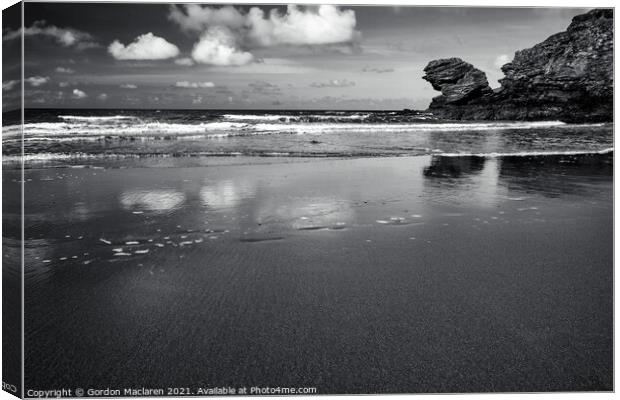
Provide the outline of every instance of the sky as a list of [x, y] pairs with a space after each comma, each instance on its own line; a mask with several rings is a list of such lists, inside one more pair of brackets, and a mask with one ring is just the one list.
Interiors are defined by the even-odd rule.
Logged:
[[[425, 109], [437, 93], [422, 77], [429, 61], [440, 58], [459, 57], [486, 72], [491, 87], [498, 87], [502, 65], [512, 60], [515, 51], [533, 46], [555, 33], [565, 30], [573, 17], [589, 10], [570, 8], [500, 8], [365, 6], [207, 5], [56, 3], [25, 3], [24, 32], [25, 107], [30, 108], [260, 109]], [[10, 11], [4, 11], [3, 35], [3, 94], [6, 110], [18, 96], [21, 85], [18, 60], [21, 32], [18, 18], [8, 18]]]

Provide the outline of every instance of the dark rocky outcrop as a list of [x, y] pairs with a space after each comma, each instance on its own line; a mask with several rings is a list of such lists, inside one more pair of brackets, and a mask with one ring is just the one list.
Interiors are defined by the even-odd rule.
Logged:
[[495, 120], [563, 120], [568, 122], [595, 121], [611, 121], [613, 117], [613, 9], [595, 9], [585, 14], [576, 16], [566, 31], [553, 35], [543, 42], [528, 49], [517, 51], [512, 62], [501, 67], [506, 77], [500, 80], [501, 87], [492, 91], [483, 72], [458, 58], [444, 59], [432, 61], [426, 66], [424, 79], [430, 82], [434, 89], [442, 91], [442, 95], [434, 98], [428, 110], [437, 116], [448, 119]]
[[430, 82], [435, 90], [439, 90], [443, 93], [438, 99], [444, 104], [467, 104], [468, 101], [490, 94], [492, 91], [487, 81], [486, 74], [478, 69], [458, 58], [450, 58], [431, 61], [424, 70], [427, 74], [422, 78]]

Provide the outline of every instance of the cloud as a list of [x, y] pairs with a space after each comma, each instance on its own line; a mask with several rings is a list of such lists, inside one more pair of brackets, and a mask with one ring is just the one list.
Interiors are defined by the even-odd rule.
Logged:
[[149, 32], [149, 33], [138, 36], [134, 41], [126, 46], [116, 40], [109, 45], [108, 51], [116, 60], [158, 60], [172, 58], [178, 56], [179, 50], [177, 46], [160, 37], [156, 36]]
[[7, 91], [11, 90], [15, 87], [20, 83], [20, 80], [9, 80], [7, 81], [3, 81], [2, 84], [2, 90]]
[[137, 89], [138, 87], [137, 85], [133, 84], [121, 84], [120, 87], [124, 89]]
[[196, 4], [187, 4], [182, 7], [180, 6], [172, 5], [170, 9], [169, 19], [175, 22], [186, 32], [202, 32], [208, 27], [213, 25], [240, 28], [244, 26], [245, 18], [238, 10], [231, 6], [226, 6], [219, 8], [215, 8], [207, 6], [203, 7]]
[[73, 69], [60, 66], [56, 68], [55, 71], [59, 73], [73, 74], [75, 72]]
[[[31, 27], [26, 27], [23, 31], [24, 36], [34, 36], [38, 35], [50, 37], [54, 39], [64, 47], [74, 47], [80, 50], [101, 46], [94, 41], [92, 35], [86, 32], [70, 28], [60, 28], [53, 25], [46, 25], [44, 19], [33, 23]], [[21, 36], [22, 31], [19, 29], [14, 31], [9, 31], [3, 34], [3, 41], [16, 39]]]
[[501, 54], [495, 59], [494, 64], [497, 68], [501, 68], [504, 64], [509, 63], [511, 60], [509, 56], [505, 54]]
[[40, 86], [47, 83], [49, 81], [49, 77], [35, 76], [25, 79], [25, 82], [28, 82], [31, 86], [36, 87]]
[[174, 60], [174, 63], [178, 65], [185, 66], [192, 66], [195, 64], [193, 60], [191, 58], [187, 57], [183, 58], [179, 58]]
[[230, 30], [224, 27], [214, 27], [208, 29], [201, 37], [198, 43], [195, 44], [192, 52], [192, 56], [195, 61], [200, 63], [218, 66], [240, 66], [250, 63], [253, 59], [253, 55], [247, 52], [238, 49], [235, 42], [236, 39]]
[[264, 81], [256, 81], [247, 85], [250, 87], [251, 92], [256, 94], [268, 96], [279, 95], [281, 94], [281, 89], [278, 85], [274, 84]]
[[335, 79], [325, 82], [314, 82], [310, 84], [311, 87], [320, 88], [327, 88], [346, 87], [350, 87], [355, 86], [355, 82], [347, 80], [348, 79]]
[[362, 70], [362, 72], [372, 72], [380, 74], [385, 73], [389, 73], [394, 72], [394, 69], [392, 68], [370, 68], [366, 66]]
[[321, 5], [317, 9], [309, 8], [302, 10], [296, 5], [288, 5], [286, 14], [282, 15], [274, 8], [269, 14], [269, 18], [264, 19], [264, 13], [260, 8], [254, 7], [248, 12], [248, 21], [250, 26], [249, 37], [261, 46], [271, 46], [280, 44], [303, 45], [319, 45], [350, 42], [354, 41], [359, 33], [355, 31], [356, 21], [355, 12], [351, 10], [342, 10], [332, 5]]
[[70, 84], [71, 83], [67, 82], [62, 81], [64, 82], [59, 82], [58, 85], [59, 87], [64, 88], [69, 86]]
[[337, 6], [328, 5], [301, 7], [294, 5], [287, 6], [286, 13], [282, 14], [276, 9], [272, 9], [267, 16], [259, 7], [253, 7], [247, 12], [241, 11], [231, 6], [217, 8], [192, 4], [182, 6], [172, 5], [168, 18], [178, 24], [182, 30], [190, 34], [199, 34], [200, 39], [194, 46], [192, 57], [196, 62], [219, 66], [239, 66], [248, 64], [255, 59], [250, 51], [256, 48], [283, 45], [292, 45], [313, 46], [352, 43], [359, 40], [360, 33], [355, 30], [356, 19], [354, 10], [340, 10]]
[[179, 81], [175, 83], [175, 87], [182, 88], [212, 88], [216, 85], [212, 82], [195, 82], [183, 81]]
[[108, 96], [106, 93], [102, 93], [97, 96], [97, 99], [103, 101], [107, 100]]
[[76, 88], [76, 89], [73, 90], [72, 94], [75, 99], [82, 99], [88, 96], [87, 95], [87, 94], [81, 90], [80, 90]]

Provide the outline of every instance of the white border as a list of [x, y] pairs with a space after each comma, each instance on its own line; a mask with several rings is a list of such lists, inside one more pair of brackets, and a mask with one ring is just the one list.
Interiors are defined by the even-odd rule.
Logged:
[[[581, 8], [614, 7], [614, 1], [596, 0], [583, 1], [565, 0], [552, 0], [524, 1], [506, 0], [501, 2], [488, 0], [462, 1], [448, 0], [435, 1], [431, 0], [419, 1], [393, 0], [389, 1], [379, 0], [372, 1], [358, 0], [340, 0], [336, 2], [328, 1], [323, 2], [292, 0], [286, 2], [270, 1], [261, 2], [244, 0], [226, 1], [203, 1], [187, 0], [178, 2], [165, 0], [138, 1], [116, 0], [108, 0], [109, 3], [160, 3], [243, 4], [319, 4], [328, 3], [342, 5], [384, 5], [421, 6], [517, 7], [576, 7]], [[610, 399], [615, 398], [615, 393], [594, 393], [590, 392], [582, 393], [572, 392], [568, 393], [522, 393], [501, 394], [413, 395], [389, 395], [407, 399], [438, 399], [456, 396], [465, 396], [469, 399], [481, 398], [486, 399], [531, 399], [535, 396], [542, 396], [546, 399], [552, 400], [561, 399]], [[615, 235], [616, 219], [615, 209], [618, 205], [618, 193], [615, 178], [620, 171], [618, 163], [614, 161], [614, 267], [615, 265], [615, 251], [618, 247], [620, 239]], [[618, 320], [618, 311], [614, 303], [614, 385], [618, 384], [618, 370], [615, 362], [619, 354], [617, 336], [618, 332], [615, 328]], [[618, 115], [618, 92], [614, 90], [614, 115]], [[7, 400], [16, 398], [5, 392], [0, 390], [0, 400]], [[261, 396], [261, 398], [272, 399], [293, 398], [293, 396]], [[386, 395], [365, 395], [364, 398], [377, 399], [388, 398]], [[614, 272], [614, 301], [616, 297], [616, 289], [618, 285], [618, 275]], [[330, 395], [329, 398], [338, 399], [343, 399], [351, 396]], [[614, 66], [618, 64], [618, 52], [615, 51], [614, 58]], [[617, 19], [614, 19], [614, 32], [618, 32], [618, 26]], [[4, 9], [17, 2], [12, 1], [2, 5]], [[614, 125], [614, 143], [618, 128]], [[309, 398], [317, 396], [297, 396], [294, 398]], [[183, 397], [167, 397], [171, 399], [183, 399]], [[82, 2], [100, 2], [91, 0], [79, 1]], [[22, 296], [23, 294], [23, 272], [22, 274]], [[65, 0], [62, 2], [77, 2], [75, 1]], [[1, 203], [1, 185], [0, 187], [0, 207]], [[240, 396], [244, 398], [249, 398], [254, 396]], [[22, 78], [24, 73], [22, 61]], [[23, 95], [23, 78], [22, 80], [22, 97]], [[29, 2], [40, 2], [37, 0], [32, 0]], [[22, 300], [22, 316], [23, 314], [23, 298]], [[23, 165], [22, 167], [22, 182], [23, 180]], [[23, 339], [22, 341], [22, 356], [23, 354]]]

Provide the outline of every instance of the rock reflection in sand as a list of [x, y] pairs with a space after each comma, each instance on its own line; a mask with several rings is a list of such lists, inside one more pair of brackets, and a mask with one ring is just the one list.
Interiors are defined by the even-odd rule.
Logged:
[[133, 211], [136, 210], [144, 210], [154, 212], [165, 212], [177, 209], [185, 202], [185, 195], [181, 192], [170, 189], [153, 189], [149, 190], [128, 190], [121, 193], [120, 198], [120, 202], [124, 209]]
[[430, 164], [423, 169], [425, 193], [436, 201], [451, 203], [493, 206], [504, 193], [506, 189], [499, 184], [499, 170], [498, 159], [473, 156], [453, 157], [433, 156]]

